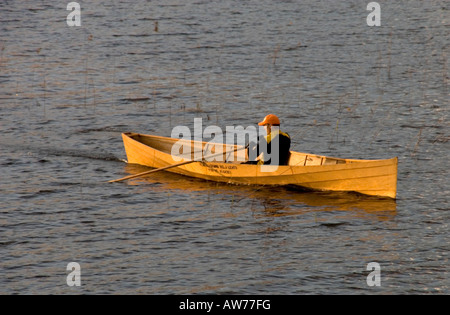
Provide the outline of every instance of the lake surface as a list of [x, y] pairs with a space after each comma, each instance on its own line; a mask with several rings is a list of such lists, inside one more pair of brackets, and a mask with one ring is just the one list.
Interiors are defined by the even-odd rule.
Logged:
[[[68, 27], [65, 1], [1, 1], [0, 6], [0, 294], [436, 294], [449, 294], [450, 147], [449, 102], [449, 44], [450, 6], [448, 1], [381, 1], [381, 27], [369, 27], [366, 22], [368, 1], [203, 1], [199, 0], [139, 1], [81, 1], [81, 26]], [[193, 127], [194, 118], [203, 118], [203, 126], [253, 126], [270, 112], [282, 119], [282, 129], [292, 135], [292, 150], [348, 158], [369, 159], [399, 157], [398, 196], [397, 201], [375, 199], [349, 194], [312, 193], [283, 188], [240, 187], [202, 181], [162, 172], [149, 177], [109, 185], [107, 181], [148, 169], [127, 164], [120, 133], [129, 131], [169, 136], [175, 126]], [[81, 286], [69, 287], [66, 282], [68, 263], [77, 262], [81, 268]], [[367, 286], [369, 262], [380, 263], [381, 286]]]

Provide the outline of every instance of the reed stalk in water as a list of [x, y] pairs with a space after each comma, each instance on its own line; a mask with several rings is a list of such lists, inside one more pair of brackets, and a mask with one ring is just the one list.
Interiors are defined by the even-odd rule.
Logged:
[[2, 44], [0, 51], [0, 68], [3, 64], [3, 54], [5, 50], [6, 47], [3, 45]]
[[392, 37], [393, 35], [392, 30], [389, 35], [388, 53], [388, 70], [387, 68], [388, 74], [388, 80], [392, 79], [391, 78], [391, 61], [392, 43]]
[[84, 106], [86, 109], [87, 105], [87, 86], [88, 68], [88, 56], [86, 56], [85, 63], [85, 69], [84, 86]]
[[[42, 84], [43, 94], [42, 104], [37, 100], [36, 101], [37, 105], [40, 106], [42, 105], [43, 107], [44, 115], [44, 121], [46, 118], [46, 76], [46, 69], [45, 71], [46, 57], [44, 53], [43, 58], [44, 58], [42, 63], [43, 67], [43, 80]], [[36, 52], [40, 57], [42, 48], [38, 48], [36, 51]]]
[[422, 140], [422, 134], [423, 128], [420, 128], [417, 138], [417, 141], [413, 150], [411, 154], [411, 155], [413, 158], [416, 154], [420, 144]]
[[445, 50], [442, 50], [442, 54], [443, 65], [442, 70], [444, 92], [446, 96], [447, 95], [448, 83], [448, 75], [447, 64], [448, 60], [447, 59]]

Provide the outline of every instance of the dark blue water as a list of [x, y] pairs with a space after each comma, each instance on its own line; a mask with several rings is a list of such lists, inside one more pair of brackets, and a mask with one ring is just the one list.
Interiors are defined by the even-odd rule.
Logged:
[[[0, 294], [43, 294], [104, 293], [145, 294], [229, 293], [246, 294], [449, 294], [449, 182], [448, 177], [450, 145], [448, 70], [450, 10], [448, 1], [381, 1], [381, 27], [369, 27], [366, 23], [368, 1], [133, 1], [81, 1], [81, 27], [68, 27], [66, 3], [15, 0], [0, 3]], [[203, 118], [203, 126], [252, 126], [270, 112], [280, 116], [283, 130], [291, 134], [294, 150], [348, 158], [399, 158], [398, 198], [395, 202], [345, 194], [310, 193], [281, 188], [238, 187], [206, 182], [166, 173], [113, 185], [105, 182], [147, 169], [126, 164], [120, 133], [128, 131], [169, 136], [175, 125], [193, 127], [194, 118]], [[78, 262], [81, 267], [81, 287], [69, 287], [66, 282], [68, 262]], [[370, 287], [366, 283], [368, 262], [378, 262], [381, 267], [381, 287]]]

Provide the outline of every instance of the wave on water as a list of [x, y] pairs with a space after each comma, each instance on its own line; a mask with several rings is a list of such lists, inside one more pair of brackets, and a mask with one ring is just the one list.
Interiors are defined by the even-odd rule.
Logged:
[[124, 159], [119, 158], [113, 154], [108, 152], [100, 151], [96, 151], [85, 149], [60, 148], [49, 146], [42, 146], [11, 143], [2, 144], [14, 150], [30, 152], [34, 152], [41, 156], [61, 156], [81, 158], [92, 159], [96, 160], [113, 161], [122, 162]]

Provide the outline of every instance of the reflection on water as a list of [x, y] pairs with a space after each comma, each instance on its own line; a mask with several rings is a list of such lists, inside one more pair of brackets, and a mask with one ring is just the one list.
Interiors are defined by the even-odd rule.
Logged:
[[[205, 192], [205, 199], [210, 192], [232, 196], [234, 205], [237, 205], [246, 199], [256, 202], [263, 207], [265, 215], [274, 216], [300, 215], [312, 211], [343, 211], [352, 212], [355, 216], [366, 214], [370, 214], [375, 216], [380, 220], [389, 220], [396, 216], [396, 201], [389, 198], [378, 198], [352, 193], [306, 191], [292, 187], [277, 187], [233, 185], [208, 181], [189, 177], [164, 171], [147, 176], [128, 181], [128, 185], [149, 185], [149, 190], [165, 192], [176, 190], [180, 190], [194, 192]], [[128, 164], [124, 167], [127, 174], [134, 175], [143, 172], [149, 169], [141, 165]]]

